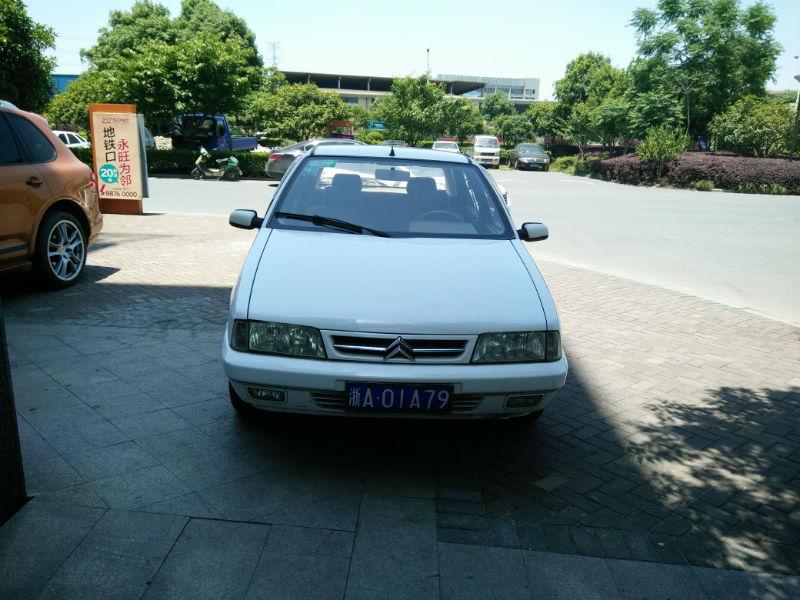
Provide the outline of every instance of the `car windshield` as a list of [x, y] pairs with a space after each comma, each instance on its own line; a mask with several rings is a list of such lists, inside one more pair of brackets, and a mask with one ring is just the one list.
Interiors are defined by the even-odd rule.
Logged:
[[209, 116], [181, 115], [177, 119], [180, 129], [184, 137], [191, 137], [195, 139], [208, 138], [214, 137], [216, 118]]
[[[345, 157], [324, 157], [312, 156], [305, 159], [295, 172], [278, 201], [275, 212], [331, 218], [386, 233], [392, 237], [428, 237], [510, 239], [514, 233], [496, 192], [486, 180], [479, 167], [464, 163]], [[310, 222], [286, 217], [272, 216], [270, 227], [285, 229], [336, 231]]]
[[440, 148], [445, 149], [457, 149], [458, 145], [454, 142], [437, 142], [432, 146], [436, 149]]
[[528, 153], [543, 154], [546, 152], [537, 144], [526, 144], [518, 146], [518, 152], [523, 154]]
[[499, 147], [499, 143], [497, 138], [492, 137], [490, 138], [476, 138], [475, 145], [481, 147], [486, 147], [495, 148]]

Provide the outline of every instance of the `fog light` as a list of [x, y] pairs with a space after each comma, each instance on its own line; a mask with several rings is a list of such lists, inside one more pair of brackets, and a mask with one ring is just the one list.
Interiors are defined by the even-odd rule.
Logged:
[[263, 401], [280, 402], [282, 403], [286, 401], [286, 393], [284, 390], [259, 387], [247, 386], [247, 390], [252, 399]]
[[508, 396], [505, 403], [506, 408], [524, 408], [537, 406], [543, 399], [543, 394], [529, 394], [527, 395], [522, 395]]

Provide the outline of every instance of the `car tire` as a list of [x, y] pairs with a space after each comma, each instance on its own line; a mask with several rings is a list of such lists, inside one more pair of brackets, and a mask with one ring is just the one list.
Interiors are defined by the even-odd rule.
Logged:
[[231, 404], [240, 417], [252, 417], [260, 411], [250, 404], [242, 400], [231, 384], [229, 382], [229, 395]]
[[86, 263], [87, 247], [87, 234], [76, 217], [69, 213], [61, 211], [54, 211], [46, 214], [39, 226], [36, 238], [36, 245], [33, 260], [33, 266], [40, 283], [48, 289], [61, 289], [75, 284], [83, 272]]

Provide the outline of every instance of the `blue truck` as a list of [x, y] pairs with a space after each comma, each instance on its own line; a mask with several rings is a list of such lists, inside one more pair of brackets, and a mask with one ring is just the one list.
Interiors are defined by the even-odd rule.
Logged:
[[220, 114], [214, 115], [195, 113], [178, 115], [173, 123], [172, 138], [173, 148], [197, 150], [201, 146], [210, 151], [243, 151], [255, 149], [258, 144], [257, 137], [240, 137], [232, 135], [230, 124], [225, 116]]

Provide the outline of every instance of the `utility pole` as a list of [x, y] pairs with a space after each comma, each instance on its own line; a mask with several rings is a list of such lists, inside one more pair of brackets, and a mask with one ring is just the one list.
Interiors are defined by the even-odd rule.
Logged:
[[277, 69], [278, 63], [278, 53], [280, 42], [270, 42], [269, 45], [271, 50], [272, 58], [272, 67]]
[[26, 491], [21, 454], [17, 421], [11, 382], [11, 376], [3, 320], [1, 298], [0, 299], [0, 491], [0, 525], [7, 521], [24, 503], [26, 499]]
[[[792, 140], [792, 152], [794, 153], [798, 152], [798, 146], [800, 143], [800, 89], [798, 89], [797, 97], [795, 105], [795, 115]], [[795, 80], [800, 84], [800, 74], [794, 76]]]
[[426, 50], [426, 71], [428, 75], [429, 80], [430, 78], [430, 50], [428, 47]]

